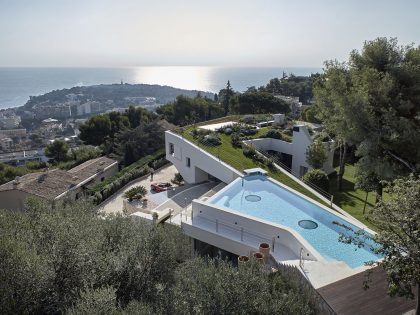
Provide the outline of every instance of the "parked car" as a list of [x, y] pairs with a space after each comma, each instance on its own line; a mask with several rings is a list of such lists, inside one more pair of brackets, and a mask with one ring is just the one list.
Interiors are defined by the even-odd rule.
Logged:
[[161, 192], [169, 190], [172, 186], [171, 183], [165, 182], [163, 183], [152, 183], [151, 186], [151, 190], [157, 192]]

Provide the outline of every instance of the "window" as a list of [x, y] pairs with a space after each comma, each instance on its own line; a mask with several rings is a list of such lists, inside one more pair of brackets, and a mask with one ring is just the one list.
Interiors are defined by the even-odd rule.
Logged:
[[169, 154], [173, 155], [174, 153], [174, 144], [173, 143], [169, 143]]
[[78, 200], [80, 196], [79, 193], [76, 193], [75, 200]]
[[101, 177], [101, 182], [103, 182], [105, 178], [103, 177]]
[[190, 167], [191, 163], [191, 161], [189, 157], [186, 157], [186, 166], [189, 167]]

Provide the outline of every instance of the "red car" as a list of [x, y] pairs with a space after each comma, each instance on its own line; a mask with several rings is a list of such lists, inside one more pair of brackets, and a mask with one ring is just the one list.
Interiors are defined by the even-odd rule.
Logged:
[[151, 186], [151, 190], [157, 192], [161, 192], [169, 190], [172, 186], [171, 184], [166, 182], [167, 183], [152, 183]]

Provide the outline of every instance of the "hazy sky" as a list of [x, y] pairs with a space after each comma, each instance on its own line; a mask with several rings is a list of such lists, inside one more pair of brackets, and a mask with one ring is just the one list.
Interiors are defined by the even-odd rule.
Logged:
[[180, 65], [263, 66], [304, 66], [321, 67], [324, 60], [336, 58], [345, 61], [353, 48], [360, 48], [364, 40], [374, 39], [379, 36], [398, 37], [401, 44], [420, 43], [420, 0], [301, 0], [297, 1], [265, 0], [179, 0], [175, 1], [147, 0], [0, 0], [0, 66], [105, 66]]

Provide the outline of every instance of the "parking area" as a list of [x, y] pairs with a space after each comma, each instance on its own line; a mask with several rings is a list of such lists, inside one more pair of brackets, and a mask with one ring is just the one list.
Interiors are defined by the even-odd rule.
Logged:
[[166, 192], [157, 193], [150, 191], [150, 186], [152, 182], [164, 182], [170, 182], [174, 177], [177, 172], [176, 168], [172, 164], [159, 170], [154, 173], [152, 181], [150, 175], [146, 178], [141, 178], [132, 182], [125, 187], [109, 198], [99, 207], [99, 211], [103, 212], [107, 214], [116, 213], [123, 213], [123, 207], [124, 193], [133, 187], [141, 185], [147, 188], [148, 194], [144, 197], [148, 199], [147, 208], [153, 209], [155, 207], [164, 202], [177, 193], [187, 188], [186, 186], [174, 187], [170, 190]]

